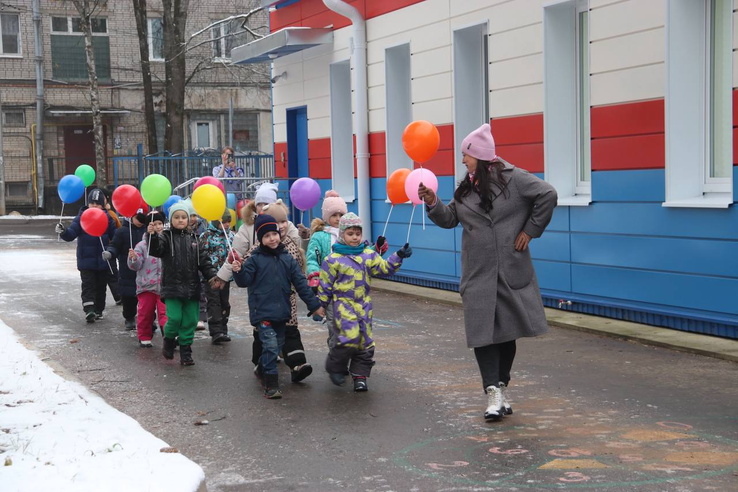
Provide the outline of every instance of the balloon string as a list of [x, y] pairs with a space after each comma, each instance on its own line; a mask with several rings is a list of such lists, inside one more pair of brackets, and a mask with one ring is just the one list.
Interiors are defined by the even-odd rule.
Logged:
[[[149, 235], [149, 240], [147, 246], [147, 258], [149, 255], [150, 250], [151, 234], [149, 234]], [[152, 208], [151, 212], [147, 215], [151, 215], [153, 216], [155, 212], [156, 211]], [[150, 224], [153, 221], [149, 221]], [[189, 220], [189, 217], [188, 218]]]
[[228, 237], [228, 232], [226, 231], [222, 221], [221, 222], [221, 226], [223, 230], [228, 247], [232, 257], [235, 262], [235, 255], [232, 248], [231, 243]]
[[[112, 267], [108, 259], [106, 261], [109, 267], [111, 274], [115, 275], [114, 274]], [[99, 236], [100, 243], [103, 251], [105, 251], [105, 248], [101, 236]]]
[[85, 200], [85, 204], [86, 206], [88, 205], [88, 201], [87, 190], [86, 192], [87, 188], [87, 187], [84, 188]]
[[[420, 165], [420, 183], [423, 184], [423, 167], [421, 162]], [[424, 232], [425, 230], [425, 210], [423, 210], [422, 217], [422, 228]], [[423, 208], [425, 208], [425, 207], [423, 204]]]
[[394, 204], [392, 204], [388, 217], [385, 224], [382, 236], [385, 237], [386, 237], [386, 232], [388, 225], [390, 219], [394, 208]]
[[414, 214], [416, 207], [414, 204], [413, 207], [410, 220], [408, 227], [407, 237], [406, 239], [406, 243], [409, 243], [409, 239], [410, 235], [412, 222], [413, 220]]
[[132, 234], [132, 221], [133, 217], [132, 217], [130, 218], [129, 219], [129, 234], [130, 244], [130, 248], [133, 249]]
[[302, 210], [300, 210], [300, 224], [302, 224], [304, 225], [303, 221], [304, 219], [304, 211]]

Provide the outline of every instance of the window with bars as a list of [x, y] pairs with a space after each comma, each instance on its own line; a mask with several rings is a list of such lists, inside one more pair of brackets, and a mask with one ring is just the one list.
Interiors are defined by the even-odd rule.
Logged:
[[19, 23], [19, 14], [4, 14], [0, 14], [0, 56], [16, 56], [21, 55], [21, 45]]
[[7, 110], [2, 112], [3, 127], [25, 127], [25, 114], [23, 110]]
[[[53, 78], [61, 80], [86, 80], [88, 76], [84, 38], [80, 18], [74, 17], [56, 17], [51, 17], [51, 53]], [[92, 18], [91, 25], [93, 37], [92, 42], [95, 58], [95, 65], [98, 78], [103, 81], [111, 79], [110, 66], [110, 47], [108, 33], [107, 18]]]
[[153, 61], [164, 61], [164, 47], [163, 24], [163, 18], [148, 18], [148, 35], [149, 55], [149, 59]]

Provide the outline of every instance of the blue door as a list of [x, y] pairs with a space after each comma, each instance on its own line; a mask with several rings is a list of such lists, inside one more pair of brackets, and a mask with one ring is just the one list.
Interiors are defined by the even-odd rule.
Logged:
[[306, 107], [287, 109], [287, 135], [288, 157], [288, 175], [291, 180], [303, 177], [309, 177], [308, 152], [307, 115]]

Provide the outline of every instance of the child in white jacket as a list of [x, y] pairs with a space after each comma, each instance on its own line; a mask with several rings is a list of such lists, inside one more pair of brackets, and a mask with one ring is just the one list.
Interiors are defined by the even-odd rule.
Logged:
[[[161, 259], [148, 255], [147, 235], [144, 235], [144, 239], [137, 244], [134, 249], [130, 250], [127, 262], [129, 268], [137, 272], [136, 279], [136, 289], [138, 301], [137, 326], [139, 345], [146, 348], [152, 347], [154, 315], [158, 315], [158, 323], [162, 330], [167, 321], [166, 308], [160, 297], [162, 266]], [[157, 234], [163, 232], [165, 219], [161, 212], [146, 216], [145, 226], [152, 222]]]

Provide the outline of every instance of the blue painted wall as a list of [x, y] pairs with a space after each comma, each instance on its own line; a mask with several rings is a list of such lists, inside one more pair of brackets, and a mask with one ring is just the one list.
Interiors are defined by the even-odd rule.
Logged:
[[[596, 171], [592, 176], [593, 203], [586, 207], [558, 207], [544, 235], [531, 243], [531, 252], [544, 299], [547, 305], [556, 307], [560, 299], [573, 301], [572, 310], [738, 339], [738, 207], [732, 206], [727, 209], [681, 209], [664, 207], [664, 170]], [[397, 280], [447, 289], [457, 289], [460, 275], [461, 227], [446, 231], [436, 226], [426, 218], [424, 230], [422, 209], [417, 207], [410, 228], [410, 240], [415, 254], [405, 262]], [[382, 233], [392, 205], [386, 201], [386, 178], [372, 178], [371, 183], [373, 232], [375, 237]], [[388, 224], [386, 236], [393, 252], [405, 243], [413, 207], [409, 204], [395, 206]], [[453, 177], [439, 177], [439, 197], [447, 203], [451, 198], [455, 187]], [[331, 187], [331, 180], [318, 180], [323, 192]], [[320, 217], [320, 203], [313, 211], [314, 216]], [[356, 212], [355, 202], [348, 205], [350, 210]]]

